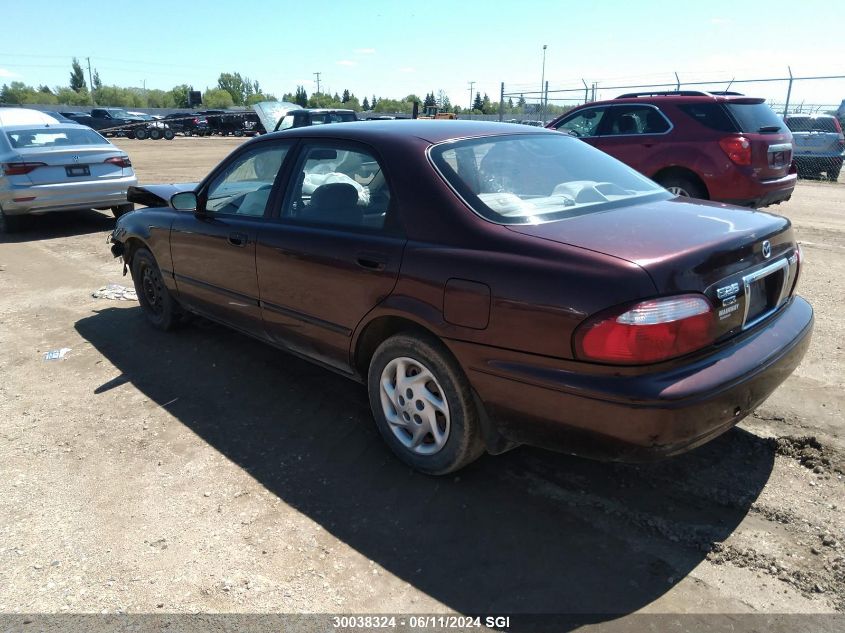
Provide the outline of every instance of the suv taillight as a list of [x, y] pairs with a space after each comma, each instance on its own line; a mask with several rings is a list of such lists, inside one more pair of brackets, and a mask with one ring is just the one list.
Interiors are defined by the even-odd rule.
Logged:
[[42, 162], [18, 162], [16, 163], [4, 163], [0, 164], [0, 169], [6, 176], [21, 175], [25, 175], [42, 166], [46, 166], [46, 164]]
[[707, 346], [715, 340], [715, 323], [714, 312], [710, 303], [703, 295], [692, 294], [649, 300], [609, 313], [605, 312], [579, 326], [574, 336], [574, 352], [579, 359], [614, 364], [644, 364], [657, 362], [684, 355]]
[[744, 136], [732, 136], [723, 138], [719, 142], [720, 146], [730, 159], [734, 163], [738, 165], [751, 165], [752, 159], [751, 143]]
[[127, 168], [132, 166], [131, 160], [127, 157], [112, 157], [105, 160], [104, 162], [113, 164], [121, 167], [122, 168]]
[[834, 126], [836, 130], [839, 134], [843, 134], [843, 130], [839, 121], [838, 118], [834, 117], [833, 120]]

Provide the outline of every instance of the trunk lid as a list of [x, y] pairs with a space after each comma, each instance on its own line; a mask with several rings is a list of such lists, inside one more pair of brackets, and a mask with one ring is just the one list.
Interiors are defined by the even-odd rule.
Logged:
[[[598, 252], [632, 262], [643, 268], [653, 280], [658, 296], [694, 292], [704, 293], [718, 311], [720, 334], [727, 334], [752, 325], [766, 314], [778, 308], [790, 296], [797, 274], [797, 247], [789, 219], [772, 214], [704, 201], [689, 201], [677, 199], [629, 206], [577, 216], [566, 220], [536, 225], [508, 225], [509, 230]], [[759, 279], [752, 278], [761, 271], [772, 273]]]
[[726, 101], [725, 106], [737, 125], [739, 132], [751, 142], [752, 156], [752, 167], [761, 180], [777, 179], [788, 175], [794, 149], [792, 135], [785, 123], [762, 99], [750, 98], [734, 98]]
[[[67, 146], [59, 148], [21, 148], [17, 150], [22, 161], [46, 164], [36, 168], [27, 175], [32, 184], [37, 185], [108, 179], [132, 175], [132, 168], [123, 168], [112, 163], [104, 162], [109, 158], [126, 156], [123, 152], [110, 145], [88, 146]], [[80, 175], [71, 175], [75, 170]], [[87, 175], [82, 174], [87, 167]]]

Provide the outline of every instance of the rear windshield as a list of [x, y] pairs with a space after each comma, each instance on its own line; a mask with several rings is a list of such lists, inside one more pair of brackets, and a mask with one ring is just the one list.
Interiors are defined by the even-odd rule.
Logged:
[[526, 134], [489, 137], [444, 143], [431, 148], [431, 157], [439, 171], [449, 183], [479, 215], [500, 224], [535, 224], [558, 220], [619, 206], [626, 206], [647, 199], [667, 199], [673, 197], [658, 185], [617, 160], [581, 141], [562, 134]]
[[72, 146], [77, 145], [110, 145], [106, 139], [94, 131], [89, 129], [54, 128], [48, 129], [23, 129], [6, 132], [13, 148], [26, 148]]
[[793, 116], [786, 119], [786, 124], [792, 132], [827, 132], [838, 133], [839, 131], [836, 127], [834, 117], [829, 117]]
[[775, 133], [784, 131], [785, 125], [782, 119], [765, 103], [739, 103], [729, 102], [725, 105], [740, 127], [740, 132], [749, 133]]

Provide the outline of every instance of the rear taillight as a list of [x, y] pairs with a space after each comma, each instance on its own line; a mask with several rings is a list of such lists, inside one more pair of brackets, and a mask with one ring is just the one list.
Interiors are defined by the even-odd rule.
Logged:
[[197, 118], [193, 118], [193, 120], [192, 120], [194, 125], [198, 125], [199, 123], [199, 119]]
[[580, 359], [615, 364], [642, 364], [658, 362], [686, 354], [705, 347], [715, 340], [715, 319], [711, 303], [702, 295], [680, 295], [671, 297], [644, 301], [618, 311], [601, 314], [580, 326], [574, 336], [575, 355]]
[[127, 168], [132, 166], [131, 160], [127, 157], [112, 157], [105, 160], [104, 162], [116, 165], [122, 168]]
[[46, 164], [42, 162], [18, 162], [14, 163], [6, 163], [0, 164], [0, 169], [4, 174], [9, 176], [20, 175], [25, 175], [42, 166], [46, 166]]
[[752, 159], [751, 143], [745, 137], [739, 136], [731, 136], [723, 138], [719, 142], [720, 146], [730, 159], [734, 163], [738, 165], [751, 165]]
[[833, 119], [833, 123], [835, 128], [838, 133], [842, 134], [843, 130], [839, 121], [838, 118], [834, 117]]

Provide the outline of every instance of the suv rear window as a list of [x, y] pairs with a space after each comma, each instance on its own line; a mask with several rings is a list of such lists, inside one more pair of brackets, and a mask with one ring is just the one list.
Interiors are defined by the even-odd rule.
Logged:
[[729, 102], [724, 105], [740, 126], [740, 132], [747, 133], [775, 133], [783, 130], [785, 126], [783, 121], [766, 103], [755, 103]]
[[707, 103], [695, 103], [679, 105], [677, 107], [682, 111], [706, 127], [710, 129], [722, 132], [734, 132], [738, 131], [736, 125], [721, 104], [713, 102]]
[[838, 133], [835, 123], [834, 117], [791, 116], [786, 119], [786, 126], [793, 132], [811, 132], [815, 131], [820, 132]]

